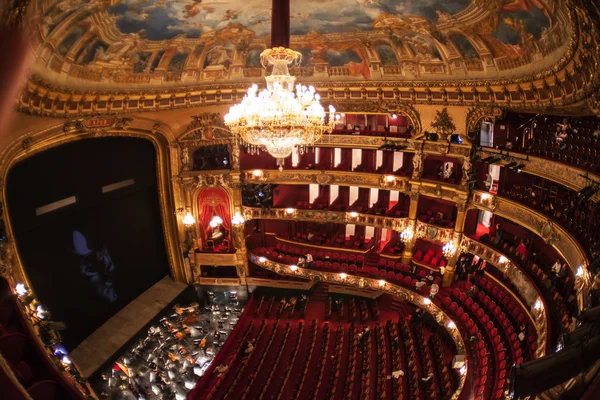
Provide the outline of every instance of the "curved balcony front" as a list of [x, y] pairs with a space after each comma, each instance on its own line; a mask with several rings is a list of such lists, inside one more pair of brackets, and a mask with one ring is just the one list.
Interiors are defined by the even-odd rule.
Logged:
[[561, 226], [552, 222], [544, 215], [517, 202], [498, 196], [494, 196], [486, 192], [477, 190], [473, 192], [471, 203], [469, 203], [470, 207], [492, 212], [497, 215], [512, 221], [530, 230], [542, 238], [547, 243], [551, 245], [561, 256], [567, 262], [575, 276], [580, 276], [579, 267], [583, 269], [583, 275], [580, 280], [582, 283], [581, 287], [582, 291], [579, 292], [579, 302], [580, 309], [583, 309], [583, 299], [587, 292], [590, 282], [588, 282], [587, 273], [588, 259], [585, 250], [577, 240], [565, 229]]

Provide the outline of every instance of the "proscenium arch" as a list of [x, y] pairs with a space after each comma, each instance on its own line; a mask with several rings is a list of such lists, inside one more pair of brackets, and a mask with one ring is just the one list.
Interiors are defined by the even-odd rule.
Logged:
[[[97, 131], [87, 130], [80, 132], [75, 129], [65, 129], [64, 124], [60, 124], [34, 134], [25, 140], [21, 139], [15, 141], [1, 154], [0, 165], [2, 171], [0, 179], [5, 182], [12, 167], [24, 160], [37, 154], [58, 146], [80, 140], [107, 137], [129, 137], [147, 140], [152, 143], [156, 152], [157, 186], [162, 226], [170, 272], [173, 279], [177, 281], [185, 281], [185, 275], [183, 267], [183, 256], [178, 246], [179, 235], [175, 216], [172, 211], [174, 207], [173, 193], [170, 182], [171, 173], [170, 169], [169, 144], [167, 138], [162, 134], [135, 127], [137, 125], [134, 120], [131, 126], [126, 129], [108, 129], [104, 131]], [[23, 282], [31, 289], [31, 283], [23, 265], [22, 260], [15, 244], [13, 228], [8, 207], [5, 189], [2, 185], [2, 209], [4, 216], [7, 239], [5, 251], [12, 255], [12, 268], [7, 277], [12, 283]]]

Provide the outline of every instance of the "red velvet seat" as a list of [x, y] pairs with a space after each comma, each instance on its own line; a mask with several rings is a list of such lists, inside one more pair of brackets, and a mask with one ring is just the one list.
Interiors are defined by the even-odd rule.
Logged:
[[44, 380], [34, 384], [29, 388], [27, 390], [28, 394], [35, 400], [58, 400], [57, 393], [60, 388], [55, 381], [49, 380]]

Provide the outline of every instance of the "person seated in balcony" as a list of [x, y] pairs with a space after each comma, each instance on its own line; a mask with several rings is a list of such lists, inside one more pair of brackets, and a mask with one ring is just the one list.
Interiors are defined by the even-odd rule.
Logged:
[[517, 336], [519, 341], [522, 342], [525, 340], [526, 336], [526, 328], [524, 324], [521, 324], [519, 328], [519, 333]]
[[438, 179], [444, 179], [444, 166], [442, 165], [440, 165], [438, 169], [437, 174]]
[[297, 266], [303, 268], [305, 267], [305, 262], [306, 262], [304, 257], [300, 256], [298, 259], [298, 261]]
[[596, 127], [596, 128], [592, 134], [592, 137], [597, 140], [598, 139], [600, 138], [600, 122]]
[[504, 233], [500, 226], [499, 222], [495, 227], [495, 231], [494, 238], [492, 243], [495, 247], [499, 246], [499, 245], [502, 241]]
[[428, 296], [432, 299], [434, 299], [435, 295], [437, 294], [439, 290], [439, 286], [437, 283], [433, 283], [431, 286], [430, 291], [430, 296]]
[[443, 176], [444, 180], [449, 180], [452, 176], [454, 172], [453, 166], [449, 163], [447, 163], [445, 168], [444, 171]]
[[313, 256], [309, 253], [308, 252], [305, 256], [305, 267], [308, 268], [312, 268], [313, 266]]
[[221, 375], [227, 372], [229, 368], [230, 367], [226, 364], [224, 363], [216, 367], [213, 373], [217, 373], [220, 375]]
[[525, 256], [527, 256], [528, 251], [526, 242], [525, 242], [522, 240], [520, 240], [519, 244], [516, 250], [518, 255], [519, 254]]
[[550, 277], [553, 278], [557, 275], [561, 268], [562, 264], [560, 259], [558, 259], [553, 265], [551, 268], [551, 270]]
[[510, 140], [509, 138], [505, 144], [505, 150], [509, 150], [509, 151], [513, 149], [513, 144]]

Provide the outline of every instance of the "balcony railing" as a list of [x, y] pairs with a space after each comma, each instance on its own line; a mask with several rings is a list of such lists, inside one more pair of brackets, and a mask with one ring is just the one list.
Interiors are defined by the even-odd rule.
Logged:
[[[538, 287], [524, 271], [521, 267], [515, 264], [502, 254], [494, 249], [466, 236], [463, 236], [460, 246], [461, 251], [465, 251], [478, 256], [495, 266], [504, 275], [510, 280], [526, 303], [526, 306], [517, 298], [514, 299], [519, 302], [531, 320], [536, 329], [538, 339], [537, 344], [536, 357], [541, 357], [546, 353], [547, 339], [547, 335], [549, 332], [549, 317], [547, 313], [548, 308]], [[536, 308], [536, 303], [539, 299], [540, 303], [539, 310]]]
[[276, 208], [268, 210], [255, 207], [243, 207], [242, 212], [245, 219], [273, 219], [316, 222], [323, 223], [353, 224], [363, 226], [371, 226], [380, 228], [389, 229], [400, 232], [408, 226], [408, 218], [397, 218], [374, 215], [370, 214], [336, 211], [304, 209], [294, 209]]
[[[575, 277], [577, 275], [579, 267], [583, 268], [585, 278], [588, 276], [587, 272], [588, 260], [585, 251], [577, 240], [565, 229], [559, 225], [551, 222], [548, 218], [540, 213], [521, 204], [489, 193], [477, 190], [473, 192], [471, 206], [491, 212], [501, 217], [508, 219], [530, 230], [542, 238], [547, 243], [551, 245], [566, 261], [570, 267]], [[590, 284], [587, 279], [583, 279], [579, 299], [579, 308], [583, 309], [583, 299], [586, 295]]]

